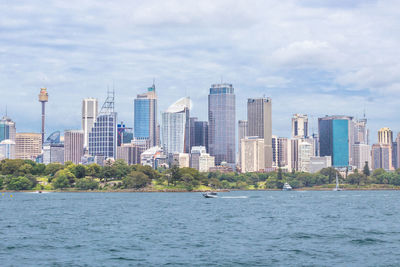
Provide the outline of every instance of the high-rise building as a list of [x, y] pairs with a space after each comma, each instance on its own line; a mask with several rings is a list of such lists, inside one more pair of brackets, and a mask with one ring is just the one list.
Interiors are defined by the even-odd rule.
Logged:
[[133, 135], [132, 128], [126, 127], [124, 123], [122, 121], [121, 123], [117, 125], [117, 146], [121, 146], [123, 144], [131, 143], [131, 142], [133, 139]]
[[191, 148], [190, 159], [190, 167], [195, 169], [199, 170], [199, 159], [201, 155], [202, 154], [206, 153], [206, 148], [203, 146], [194, 146]]
[[134, 101], [134, 137], [138, 139], [149, 139], [151, 147], [157, 145], [157, 137], [160, 133], [157, 133], [158, 128], [157, 115], [157, 98], [156, 91], [154, 83], [152, 86], [148, 88], [147, 92], [142, 94], [138, 94], [136, 99]]
[[389, 128], [385, 127], [386, 128], [381, 128], [378, 132], [378, 143], [381, 144], [386, 144], [391, 145], [393, 141], [393, 133]]
[[397, 142], [393, 142], [392, 145], [392, 168], [395, 169], [399, 168], [398, 161], [398, 157], [399, 155], [397, 154], [398, 148], [397, 148], [399, 144]]
[[0, 160], [7, 159], [15, 159], [15, 149], [16, 145], [14, 141], [9, 139], [6, 139], [0, 142]]
[[192, 148], [194, 145], [195, 147], [195, 122], [199, 119], [196, 117], [190, 117], [189, 120], [189, 124], [190, 140], [189, 138], [190, 146], [190, 152]]
[[376, 144], [372, 145], [372, 169], [376, 169], [381, 168], [386, 169], [384, 170], [389, 171], [393, 169], [391, 165], [392, 165], [391, 156], [391, 146], [388, 144]]
[[140, 151], [140, 146], [137, 145], [132, 143], [127, 144], [122, 142], [121, 146], [117, 146], [117, 159], [121, 159], [125, 161], [128, 165], [139, 164], [140, 164], [140, 154], [146, 150]]
[[292, 138], [307, 138], [308, 136], [308, 117], [307, 115], [299, 114], [294, 114], [292, 118]]
[[238, 166], [241, 166], [241, 140], [248, 136], [248, 122], [245, 120], [239, 120], [238, 123]]
[[210, 155], [215, 157], [215, 164], [220, 166], [223, 161], [234, 167], [236, 160], [235, 158], [236, 150], [235, 134], [236, 120], [235, 96], [232, 84], [225, 84], [213, 84], [210, 89], [208, 97], [208, 119], [209, 123], [208, 128], [208, 147]]
[[273, 162], [273, 167], [277, 168], [278, 167], [284, 167], [288, 166], [288, 140], [287, 138], [272, 136], [272, 142]]
[[365, 144], [369, 144], [369, 132], [367, 128], [367, 120], [364, 116], [364, 118], [356, 121], [355, 124], [355, 143]]
[[114, 100], [115, 96], [114, 92], [108, 92], [107, 98], [103, 105], [99, 114], [97, 117], [91, 132], [89, 134], [89, 154], [92, 156], [102, 156], [106, 158], [116, 158], [117, 136], [117, 114], [114, 110]]
[[187, 141], [188, 136], [190, 136], [189, 128], [187, 125], [189, 122], [189, 111], [191, 107], [191, 102], [189, 97], [185, 97], [180, 99], [171, 105], [166, 111], [162, 113], [162, 139], [164, 151], [167, 155], [171, 153], [185, 153], [189, 148], [189, 144]]
[[299, 171], [309, 171], [310, 167], [310, 158], [315, 156], [315, 146], [314, 148], [315, 143], [313, 138], [292, 138], [288, 143], [288, 159], [288, 168], [292, 170]]
[[264, 151], [265, 155], [264, 156], [265, 164], [264, 168], [268, 169], [272, 168], [273, 159], [272, 161], [273, 154], [272, 147], [272, 102], [270, 98], [252, 98], [247, 100], [247, 106], [248, 136], [257, 136], [264, 139]]
[[87, 98], [82, 100], [82, 127], [84, 134], [84, 147], [88, 149], [89, 141], [89, 134], [91, 131], [93, 127], [97, 117], [98, 113], [98, 100], [94, 98]]
[[43, 162], [44, 164], [55, 163], [59, 163], [64, 164], [64, 144], [60, 143], [44, 143], [43, 146]]
[[48, 102], [48, 96], [47, 89], [45, 88], [40, 88], [39, 101], [40, 103], [41, 101], [42, 109], [42, 116], [41, 133], [41, 140], [42, 144], [40, 145], [43, 145], [45, 134], [45, 103]]
[[396, 146], [397, 152], [397, 163], [396, 167], [399, 168], [400, 168], [400, 134], [399, 132], [396, 138], [397, 148]]
[[42, 146], [42, 134], [36, 133], [16, 133], [16, 139], [15, 158], [18, 159], [22, 159], [35, 160], [37, 156], [41, 154]]
[[5, 116], [3, 116], [0, 121], [0, 142], [4, 140], [11, 139], [9, 140], [15, 141], [16, 130], [15, 123], [9, 117]]
[[66, 130], [64, 133], [64, 160], [73, 162], [75, 164], [79, 164], [82, 160], [83, 155], [84, 157], [84, 142], [85, 134], [83, 130]]
[[195, 121], [194, 124], [194, 146], [203, 146], [205, 147], [207, 152], [208, 152], [208, 122], [206, 121]]
[[366, 162], [368, 162], [368, 165], [371, 169], [371, 146], [367, 144], [361, 143], [357, 143], [353, 145], [353, 166], [362, 171], [364, 167]]
[[[374, 165], [373, 167], [374, 169], [379, 168], [383, 168], [386, 170], [394, 170], [396, 165], [393, 153], [395, 153], [395, 157], [397, 154], [397, 150], [395, 151], [394, 152], [393, 133], [389, 128], [385, 127], [386, 128], [381, 128], [378, 132], [378, 144], [372, 145], [372, 160]], [[397, 149], [397, 143], [395, 148]]]
[[241, 152], [240, 150], [241, 156], [241, 170], [243, 173], [250, 172], [254, 172], [263, 171], [265, 162], [264, 157], [265, 153], [264, 152], [265, 145], [264, 144], [264, 138], [254, 137], [250, 137], [248, 136], [241, 140]]
[[352, 163], [352, 146], [354, 143], [354, 122], [352, 117], [346, 116], [326, 116], [318, 119], [319, 135], [320, 152], [320, 156], [331, 156], [332, 160], [332, 166], [336, 167], [340, 167], [349, 166], [350, 163]]

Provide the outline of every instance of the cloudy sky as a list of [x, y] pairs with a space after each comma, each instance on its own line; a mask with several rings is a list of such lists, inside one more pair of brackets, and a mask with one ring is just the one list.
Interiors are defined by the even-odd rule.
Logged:
[[400, 129], [400, 120], [398, 115], [400, 90], [400, 1], [334, 0], [226, 1], [222, 0], [182, 1], [171, 0], [163, 1], [27, 1], [1, 0], [0, 5], [0, 111], [4, 114], [7, 104], [9, 116], [17, 123], [17, 131], [40, 131], [40, 106], [38, 99], [39, 87], [48, 87], [49, 101], [47, 108], [47, 131], [80, 128], [81, 99], [85, 97], [97, 97], [101, 103], [105, 99], [107, 88], [115, 88], [117, 116], [129, 126], [133, 126], [133, 99], [156, 80], [160, 111], [164, 110], [177, 99], [188, 94], [194, 102], [192, 115], [207, 120], [207, 96], [210, 85], [222, 81], [232, 83], [235, 89], [237, 105], [237, 119], [246, 119], [246, 97], [270, 96], [273, 102], [273, 134], [289, 137], [292, 113], [307, 113], [313, 120], [310, 131], [317, 131], [316, 120], [319, 116], [341, 114], [362, 117], [365, 108], [371, 132], [371, 141], [376, 141], [377, 130], [387, 125], [397, 134]]

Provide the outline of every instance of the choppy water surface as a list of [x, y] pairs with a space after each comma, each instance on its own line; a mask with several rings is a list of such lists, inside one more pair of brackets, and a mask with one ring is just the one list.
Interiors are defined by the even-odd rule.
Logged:
[[383, 266], [400, 264], [400, 216], [399, 211], [400, 191], [292, 192], [242, 192], [220, 193], [219, 199], [204, 199], [200, 193], [60, 193], [40, 194], [18, 193], [0, 195], [0, 266], [12, 266], [54, 265], [59, 266], [121, 266], [130, 265], [157, 266], [161, 265], [202, 266], [280, 266]]

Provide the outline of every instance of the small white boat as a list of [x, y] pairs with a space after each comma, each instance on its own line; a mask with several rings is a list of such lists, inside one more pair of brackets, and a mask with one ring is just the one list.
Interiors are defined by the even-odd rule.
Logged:
[[205, 192], [204, 194], [203, 192], [203, 197], [208, 198], [217, 198], [218, 196], [216, 192]]
[[337, 172], [336, 173], [336, 187], [332, 190], [335, 191], [342, 191], [342, 190], [339, 186], [339, 182]]
[[288, 191], [292, 190], [292, 188], [289, 183], [285, 182], [287, 183], [284, 183], [284, 185], [282, 189], [284, 191]]

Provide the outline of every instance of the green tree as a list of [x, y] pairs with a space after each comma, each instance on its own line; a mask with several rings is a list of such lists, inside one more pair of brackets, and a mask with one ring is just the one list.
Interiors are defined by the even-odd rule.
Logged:
[[199, 185], [199, 181], [197, 180], [191, 175], [187, 173], [183, 175], [183, 183], [184, 185], [186, 190], [191, 191], [197, 186]]
[[53, 187], [56, 189], [64, 189], [70, 187], [69, 179], [64, 175], [58, 175], [60, 176], [56, 176], [53, 180]]
[[[222, 183], [216, 178], [211, 178], [209, 181], [209, 185], [213, 188], [217, 189], [218, 188], [222, 188], [223, 186], [222, 187]], [[229, 182], [225, 180], [222, 180], [226, 182], [224, 185], [229, 187]], [[228, 188], [226, 187], [224, 187], [224, 188]]]
[[21, 159], [13, 159], [15, 160], [9, 159], [5, 159], [4, 161], [3, 159], [1, 166], [1, 170], [2, 174], [7, 175], [13, 174], [17, 174], [17, 172], [21, 166], [25, 164], [25, 161]]
[[370, 170], [368, 165], [368, 161], [365, 161], [365, 164], [363, 169], [363, 173], [366, 177], [370, 176]]
[[353, 174], [348, 175], [347, 179], [346, 180], [347, 182], [351, 184], [355, 184], [360, 185], [360, 184], [364, 179], [365, 176], [363, 174], [359, 173], [357, 169], [356, 169]]
[[79, 179], [76, 183], [76, 188], [82, 190], [93, 190], [98, 189], [99, 183], [95, 180], [92, 178], [81, 178], [83, 179]]
[[182, 175], [179, 167], [175, 165], [174, 165], [167, 171], [169, 171], [168, 180], [168, 185], [172, 184], [170, 183], [172, 183], [175, 187], [177, 182], [182, 180]]
[[121, 178], [126, 176], [129, 172], [129, 167], [125, 161], [121, 159], [117, 159], [112, 165], [113, 173], [115, 177], [116, 178], [121, 179]]
[[100, 177], [101, 175], [101, 166], [95, 163], [88, 165], [87, 168], [87, 172], [86, 174], [92, 177]]
[[33, 168], [32, 174], [37, 175], [44, 175], [45, 173], [46, 165], [44, 164], [38, 163], [40, 164], [35, 164], [35, 166]]
[[26, 163], [21, 166], [20, 166], [18, 170], [18, 174], [23, 175], [31, 174], [33, 173], [33, 169], [34, 169], [32, 165], [27, 163]]
[[86, 174], [86, 170], [85, 166], [84, 166], [80, 164], [76, 165], [75, 165], [72, 171], [72, 172], [75, 176], [77, 178], [84, 178]]
[[50, 164], [46, 165], [45, 174], [50, 176], [54, 176], [58, 171], [64, 169], [64, 165], [63, 165], [59, 163], [48, 163]]
[[23, 176], [18, 176], [20, 177], [12, 177], [8, 184], [7, 185], [7, 189], [10, 190], [27, 190], [32, 189], [33, 185], [32, 183], [27, 177]]
[[141, 172], [135, 171], [131, 171], [122, 181], [122, 186], [125, 188], [133, 188], [137, 189], [146, 187], [151, 181], [148, 177], [148, 176]]
[[[58, 177], [59, 179], [59, 181], [65, 181], [65, 179], [68, 180], [69, 186], [69, 187], [73, 185], [75, 181], [75, 177], [74, 174], [67, 169], [61, 169], [63, 170], [59, 170], [55, 175], [55, 181]], [[55, 187], [58, 188], [64, 188], [62, 187]], [[55, 182], [56, 181], [52, 182], [55, 183]]]
[[338, 174], [339, 178], [341, 178], [340, 174], [338, 172], [335, 168], [331, 167], [326, 167], [328, 168], [324, 168], [318, 172], [328, 177], [328, 183], [331, 184], [336, 178], [336, 174]]
[[278, 168], [277, 178], [278, 180], [282, 180], [283, 179], [283, 175], [281, 167]]

